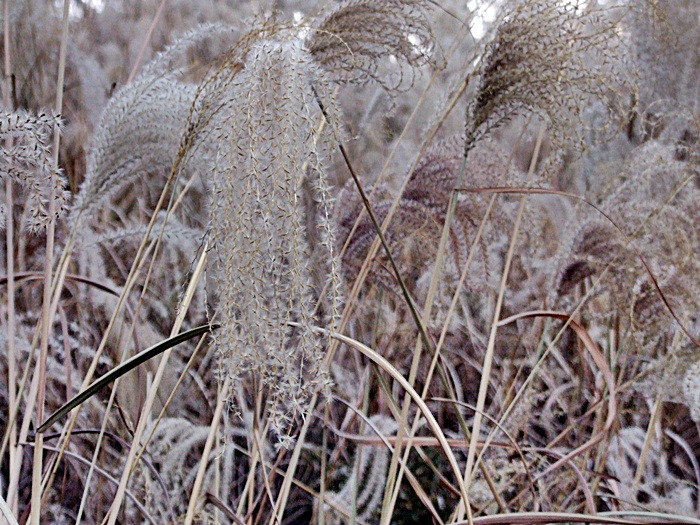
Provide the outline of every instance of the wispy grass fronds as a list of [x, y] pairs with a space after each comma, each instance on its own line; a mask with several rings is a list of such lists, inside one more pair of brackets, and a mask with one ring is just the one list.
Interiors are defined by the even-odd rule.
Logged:
[[519, 0], [506, 3], [506, 11], [496, 30], [495, 37], [488, 45], [480, 71], [481, 77], [477, 93], [470, 106], [467, 118], [467, 146], [517, 115], [533, 113], [548, 119], [554, 138], [579, 140], [577, 127], [583, 127], [582, 110], [593, 100], [602, 100], [613, 118], [620, 109], [617, 94], [632, 89], [622, 62], [621, 43], [614, 23], [595, 11], [579, 13], [573, 6], [547, 0]]
[[196, 91], [195, 86], [180, 81], [177, 74], [172, 73], [160, 76], [141, 76], [119, 90], [109, 102], [101, 118], [88, 155], [86, 174], [72, 210], [73, 219], [79, 216], [88, 217], [119, 190], [139, 176], [164, 174], [173, 164]]
[[0, 175], [11, 178], [27, 190], [27, 206], [28, 226], [30, 230], [37, 231], [49, 223], [49, 203], [54, 202], [55, 219], [59, 217], [65, 209], [67, 193], [61, 170], [54, 164], [52, 146], [54, 129], [61, 124], [59, 116], [46, 113], [33, 114], [19, 110], [15, 112], [0, 111], [0, 140], [2, 144], [0, 151]]
[[390, 90], [406, 89], [412, 86], [416, 68], [434, 62], [435, 41], [426, 13], [426, 3], [421, 0], [392, 0], [381, 2], [369, 0], [356, 0], [342, 3], [326, 12], [314, 22], [308, 45], [310, 54], [330, 72], [334, 80], [344, 83], [365, 83], [373, 79]]
[[[329, 289], [326, 312], [333, 327], [340, 316], [340, 277], [331, 207], [332, 203], [326, 165], [341, 137], [340, 114], [331, 86], [331, 77], [347, 82], [377, 80], [386, 87], [396, 88], [400, 86], [381, 70], [380, 62], [389, 50], [401, 68], [411, 70], [426, 59], [416, 47], [416, 38], [428, 45], [432, 42], [422, 3], [401, 1], [375, 7], [366, 2], [348, 2], [303, 29], [272, 19], [264, 20], [241, 39], [217, 71], [204, 83], [200, 104], [211, 113], [209, 125], [216, 147], [212, 228], [213, 247], [218, 257], [219, 306], [224, 328], [217, 336], [225, 373], [237, 378], [253, 370], [267, 388], [273, 426], [284, 446], [289, 444], [291, 426], [297, 414], [303, 414], [313, 394], [328, 388], [330, 381], [323, 364], [323, 341], [309, 328], [317, 323], [315, 304], [320, 299], [312, 278], [313, 265], [309, 239], [320, 239]], [[317, 212], [304, 209], [302, 196], [307, 179], [314, 190]], [[316, 232], [305, 232], [307, 214], [318, 216], [318, 223], [310, 226]], [[285, 323], [295, 320], [301, 328], [292, 329]]]
[[[198, 89], [196, 84], [185, 80], [186, 69], [178, 67], [178, 63], [188, 51], [210, 40], [227, 40], [238, 32], [237, 28], [218, 23], [201, 24], [182, 35], [153, 59], [134, 80], [117, 90], [103, 111], [92, 139], [87, 156], [86, 174], [72, 208], [72, 219], [89, 217], [120, 190], [140, 177], [164, 177], [177, 163], [184, 164], [178, 157], [192, 154], [192, 148], [200, 137], [196, 133], [202, 130], [193, 126], [197, 115], [193, 115]], [[204, 154], [195, 167], [201, 168], [207, 165], [208, 157]]]
[[[338, 113], [325, 74], [316, 64], [300, 40], [288, 38], [279, 40], [264, 40], [252, 46], [241, 70], [232, 80], [230, 90], [231, 105], [217, 117], [220, 123], [215, 133], [218, 145], [214, 171], [211, 214], [213, 247], [217, 258], [217, 282], [219, 290], [219, 310], [223, 327], [216, 338], [225, 374], [238, 378], [253, 370], [269, 389], [269, 403], [274, 422], [273, 427], [285, 445], [296, 414], [303, 413], [312, 394], [329, 386], [329, 379], [323, 367], [323, 340], [310, 329], [317, 321], [314, 311], [316, 299], [311, 272], [311, 250], [304, 231], [305, 211], [302, 205], [302, 188], [307, 177], [315, 182], [322, 221], [316, 226], [328, 251], [328, 275], [336, 284], [331, 287], [331, 312], [339, 310], [339, 276], [333, 252], [333, 231], [327, 219], [330, 215], [326, 163], [339, 132]], [[316, 99], [318, 95], [331, 119], [323, 133], [316, 132], [322, 120]], [[288, 327], [287, 321], [300, 322], [299, 330]]]

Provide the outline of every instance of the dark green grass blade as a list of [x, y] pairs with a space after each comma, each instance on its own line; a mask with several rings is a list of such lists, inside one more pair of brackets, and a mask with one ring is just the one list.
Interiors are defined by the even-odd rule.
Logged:
[[42, 433], [48, 429], [52, 424], [95, 394], [104, 387], [148, 360], [177, 345], [190, 339], [219, 328], [220, 325], [203, 325], [182, 333], [178, 334], [144, 350], [111, 370], [98, 379], [51, 415], [37, 430], [37, 433]]

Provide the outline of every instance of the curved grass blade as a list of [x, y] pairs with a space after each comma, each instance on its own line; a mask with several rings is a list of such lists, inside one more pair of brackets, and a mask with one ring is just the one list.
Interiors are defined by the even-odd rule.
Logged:
[[148, 360], [177, 345], [190, 339], [217, 329], [221, 325], [203, 325], [188, 331], [178, 334], [144, 350], [111, 370], [98, 379], [55, 412], [37, 429], [36, 433], [43, 433], [56, 421], [91, 397], [104, 387]]

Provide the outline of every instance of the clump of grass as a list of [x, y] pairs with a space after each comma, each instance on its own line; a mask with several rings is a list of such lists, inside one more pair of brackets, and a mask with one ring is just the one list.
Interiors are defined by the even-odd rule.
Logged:
[[[0, 134], [6, 224], [0, 340], [8, 349], [1, 368], [0, 511], [8, 522], [105, 523], [441, 523], [575, 521], [695, 521], [698, 515], [698, 338], [698, 122], [695, 86], [700, 67], [691, 43], [698, 30], [697, 8], [691, 1], [625, 2], [350, 0], [305, 13], [288, 3], [277, 13], [255, 0], [195, 9], [179, 0], [122, 0], [101, 8], [67, 0], [62, 18], [51, 0], [3, 4], [4, 79]], [[158, 363], [145, 362], [41, 433], [34, 432], [49, 413], [103, 374], [118, 375], [125, 360], [144, 348], [165, 350]], [[58, 85], [60, 117], [46, 110]], [[213, 338], [182, 340], [211, 330]]]

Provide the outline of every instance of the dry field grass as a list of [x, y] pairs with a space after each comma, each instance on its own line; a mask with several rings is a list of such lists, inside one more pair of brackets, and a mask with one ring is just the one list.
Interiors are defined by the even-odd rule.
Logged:
[[700, 523], [700, 3], [696, 0], [346, 0], [342, 2], [231, 0], [2, 1], [0, 148], [3, 232], [0, 285], [0, 523], [371, 524]]

